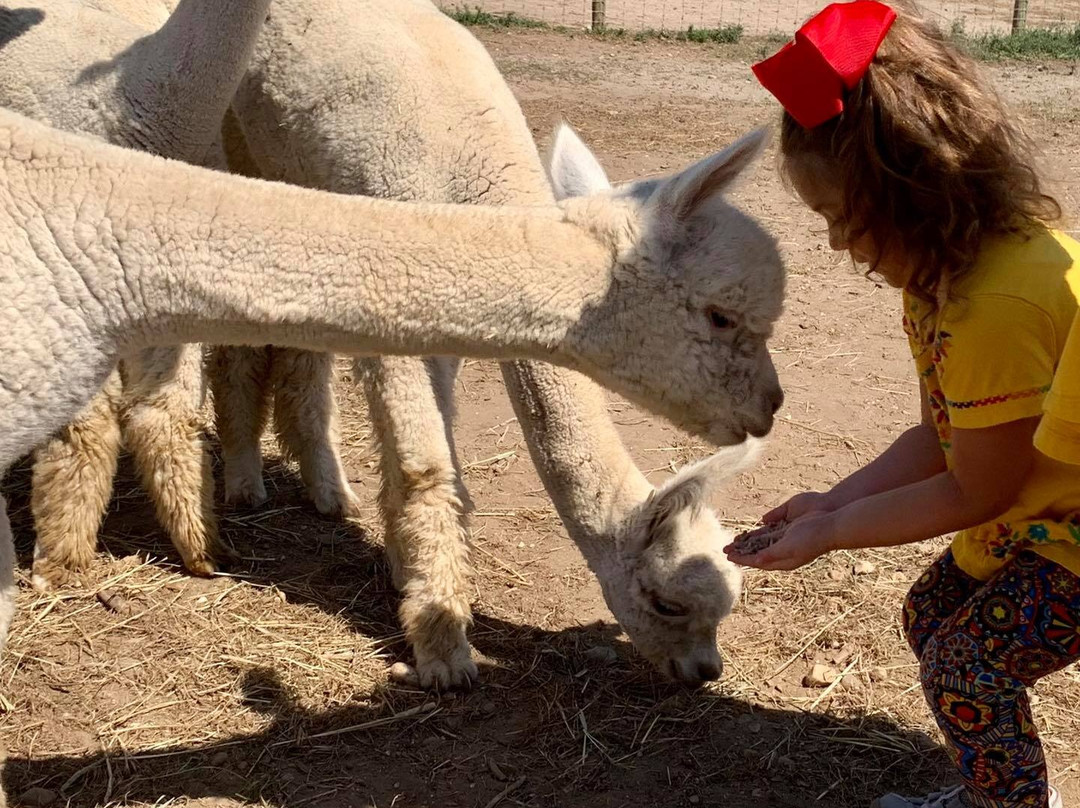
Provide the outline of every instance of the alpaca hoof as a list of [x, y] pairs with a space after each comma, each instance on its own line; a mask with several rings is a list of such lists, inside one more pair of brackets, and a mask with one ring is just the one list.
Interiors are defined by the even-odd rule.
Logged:
[[269, 498], [261, 475], [251, 478], [226, 479], [224, 496], [226, 505], [239, 508], [257, 508], [266, 502]]
[[455, 689], [460, 690], [470, 690], [479, 676], [479, 671], [474, 661], [466, 654], [462, 659], [460, 654], [455, 654], [453, 659], [448, 662], [443, 660], [430, 660], [417, 664], [416, 672], [421, 687], [427, 690], [434, 690], [443, 691]]
[[395, 683], [403, 686], [416, 688], [420, 686], [420, 679], [416, 669], [404, 662], [397, 662], [391, 666], [388, 673], [391, 680]]
[[362, 504], [360, 499], [346, 483], [344, 489], [336, 486], [324, 486], [314, 487], [309, 490], [309, 497], [316, 508], [322, 515], [331, 517], [354, 518], [360, 517], [362, 513]]
[[211, 577], [220, 571], [228, 569], [240, 560], [239, 554], [230, 547], [216, 542], [211, 551], [200, 554], [194, 558], [185, 560], [185, 568], [192, 574], [199, 577]]
[[199, 577], [211, 577], [220, 570], [214, 559], [207, 557], [197, 559], [190, 560], [185, 563], [186, 570], [193, 575]]
[[31, 575], [31, 584], [33, 589], [40, 593], [46, 593], [56, 589], [80, 586], [81, 582], [77, 574], [72, 570], [46, 558], [36, 560], [33, 564]]

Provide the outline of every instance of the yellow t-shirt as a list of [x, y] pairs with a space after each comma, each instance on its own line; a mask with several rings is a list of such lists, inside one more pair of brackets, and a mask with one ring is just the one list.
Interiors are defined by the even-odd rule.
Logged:
[[[951, 428], [985, 428], [1042, 414], [1044, 402], [1055, 383], [1080, 298], [1080, 244], [1060, 232], [1042, 229], [1030, 235], [989, 238], [972, 272], [952, 287], [950, 299], [941, 310], [905, 294], [905, 327], [919, 374], [924, 382], [941, 445], [951, 468]], [[951, 547], [960, 569], [981, 580], [988, 580], [1022, 549], [1031, 549], [1080, 575], [1080, 468], [1061, 461], [1057, 452], [1046, 452], [1047, 438], [1058, 426], [1058, 421], [1045, 421], [1035, 465], [1014, 506], [996, 521], [958, 532]], [[1051, 401], [1080, 401], [1079, 370], [1065, 390], [1056, 389]], [[1075, 422], [1076, 408], [1068, 409]], [[1072, 348], [1068, 360], [1076, 360]]]
[[1080, 465], [1080, 312], [1073, 322], [1051, 389], [1044, 402], [1044, 414], [1035, 436], [1035, 445], [1043, 453], [1059, 461]]

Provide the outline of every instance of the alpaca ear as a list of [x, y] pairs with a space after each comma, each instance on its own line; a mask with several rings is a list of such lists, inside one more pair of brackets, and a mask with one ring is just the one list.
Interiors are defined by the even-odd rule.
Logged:
[[677, 222], [682, 222], [694, 214], [702, 203], [730, 189], [736, 179], [749, 168], [765, 148], [769, 138], [767, 129], [761, 128], [749, 133], [724, 150], [703, 159], [669, 178], [657, 191], [657, 203], [664, 214]]
[[580, 138], [566, 123], [562, 123], [556, 131], [548, 162], [548, 172], [557, 200], [583, 196], [610, 189], [611, 185], [606, 173], [593, 153]]
[[678, 474], [659, 488], [644, 506], [643, 522], [646, 527], [639, 550], [643, 550], [657, 540], [671, 535], [675, 518], [686, 510], [695, 513], [706, 504], [708, 493], [722, 482], [754, 464], [760, 454], [761, 442], [753, 437], [748, 437], [740, 444], [724, 448], [711, 456], [681, 469]]

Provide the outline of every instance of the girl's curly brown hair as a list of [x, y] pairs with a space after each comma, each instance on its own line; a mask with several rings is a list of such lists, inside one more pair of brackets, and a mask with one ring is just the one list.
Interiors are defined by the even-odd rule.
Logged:
[[849, 236], [871, 235], [880, 255], [898, 246], [916, 267], [906, 290], [922, 299], [935, 302], [942, 279], [946, 287], [972, 270], [984, 236], [1020, 232], [1061, 217], [1060, 204], [1042, 189], [1031, 143], [994, 92], [984, 84], [973, 61], [945, 39], [940, 31], [920, 17], [914, 6], [902, 0], [891, 4], [898, 15], [863, 79], [845, 97], [843, 114], [813, 129], [804, 129], [786, 112], [783, 119], [780, 149], [785, 169], [801, 156], [810, 155], [824, 161], [830, 181], [839, 182]]

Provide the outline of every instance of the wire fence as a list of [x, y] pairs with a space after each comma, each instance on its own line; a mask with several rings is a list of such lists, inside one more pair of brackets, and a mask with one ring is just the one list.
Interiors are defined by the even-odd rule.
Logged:
[[[654, 30], [683, 31], [689, 28], [721, 28], [740, 25], [745, 35], [789, 34], [823, 5], [823, 0], [459, 0], [440, 0], [445, 9], [468, 10], [476, 9], [493, 14], [508, 14], [573, 28], [590, 28], [598, 10], [606, 27], [631, 31]], [[1006, 33], [1013, 29], [1015, 13], [1022, 11], [1021, 23], [1028, 28], [1077, 27], [1080, 23], [1080, 0], [925, 0], [918, 5], [947, 31], [958, 24], [968, 33]]]

